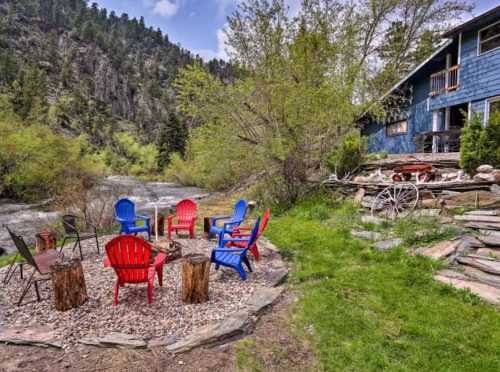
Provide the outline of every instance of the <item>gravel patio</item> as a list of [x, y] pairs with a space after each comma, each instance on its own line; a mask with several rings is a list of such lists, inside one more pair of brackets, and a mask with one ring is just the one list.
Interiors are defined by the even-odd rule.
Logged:
[[[254, 272], [250, 274], [246, 281], [240, 281], [236, 271], [222, 268], [216, 272], [212, 265], [210, 273], [209, 301], [202, 304], [186, 305], [180, 299], [181, 278], [180, 274], [181, 260], [176, 260], [165, 265], [164, 272], [163, 287], [159, 287], [155, 278], [154, 299], [152, 305], [147, 304], [146, 285], [127, 285], [120, 290], [119, 305], [113, 307], [113, 287], [116, 280], [116, 275], [112, 268], [104, 268], [103, 263], [106, 242], [112, 239], [115, 235], [100, 237], [101, 254], [97, 255], [94, 242], [90, 241], [82, 242], [84, 257], [83, 266], [87, 290], [89, 298], [81, 307], [64, 312], [60, 312], [55, 309], [51, 296], [51, 280], [40, 285], [42, 297], [48, 298], [38, 303], [32, 289], [26, 298], [26, 304], [19, 307], [14, 303], [20, 294], [23, 282], [17, 272], [8, 285], [0, 284], [0, 327], [12, 327], [47, 326], [51, 328], [64, 349], [70, 349], [78, 343], [81, 338], [100, 336], [114, 332], [137, 335], [145, 339], [166, 338], [176, 341], [189, 334], [196, 328], [225, 318], [230, 314], [246, 309], [248, 300], [256, 291], [275, 285], [274, 270], [282, 266], [282, 262], [277, 253], [261, 244], [262, 260], [253, 263]], [[208, 256], [216, 243], [200, 239], [193, 240], [179, 239], [183, 249], [183, 254], [194, 253], [201, 253]], [[71, 249], [72, 245], [68, 244], [65, 249], [65, 257], [72, 256]], [[4, 276], [7, 266], [0, 270], [0, 278]], [[26, 264], [25, 269], [32, 270]]]

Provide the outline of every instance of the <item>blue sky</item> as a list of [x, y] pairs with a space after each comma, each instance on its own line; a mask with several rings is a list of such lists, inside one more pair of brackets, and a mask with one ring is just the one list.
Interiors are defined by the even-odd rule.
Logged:
[[[226, 17], [232, 13], [240, 0], [92, 0], [88, 2], [97, 2], [100, 6], [114, 11], [119, 15], [126, 12], [131, 18], [144, 16], [147, 26], [159, 27], [164, 33], [168, 34], [170, 40], [195, 53], [207, 59], [214, 58], [227, 58], [224, 48], [225, 36], [222, 30], [226, 22]], [[473, 14], [477, 15], [495, 6], [500, 4], [500, 0], [476, 0], [476, 8]], [[286, 0], [293, 11], [298, 8], [301, 0]]]

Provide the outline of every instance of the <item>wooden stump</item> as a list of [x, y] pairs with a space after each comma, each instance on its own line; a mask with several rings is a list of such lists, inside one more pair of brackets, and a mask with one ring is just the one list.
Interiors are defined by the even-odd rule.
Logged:
[[83, 269], [80, 259], [73, 259], [71, 260], [67, 260], [52, 266], [51, 278], [52, 280], [55, 306], [57, 310], [64, 311], [78, 307], [87, 300], [87, 294]]
[[188, 254], [183, 257], [182, 270], [182, 289], [181, 298], [184, 303], [202, 303], [208, 300], [209, 275], [210, 267], [210, 261], [208, 257], [201, 254]]
[[210, 231], [211, 221], [210, 217], [205, 217], [204, 220], [203, 230], [204, 232], [204, 238], [208, 240], [210, 240], [211, 236]]

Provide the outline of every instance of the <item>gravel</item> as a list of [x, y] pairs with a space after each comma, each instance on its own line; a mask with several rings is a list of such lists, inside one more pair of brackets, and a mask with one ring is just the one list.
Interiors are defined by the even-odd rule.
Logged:
[[[101, 337], [112, 332], [116, 332], [137, 335], [147, 339], [165, 336], [177, 340], [191, 333], [195, 328], [222, 319], [235, 312], [247, 309], [247, 301], [256, 290], [270, 286], [267, 277], [271, 258], [265, 257], [258, 262], [253, 263], [254, 272], [249, 275], [247, 281], [240, 281], [236, 271], [225, 269], [215, 270], [213, 264], [210, 271], [209, 301], [203, 304], [184, 304], [180, 299], [180, 260], [166, 264], [164, 270], [163, 287], [159, 287], [155, 278], [154, 299], [152, 305], [147, 305], [146, 284], [128, 284], [120, 289], [119, 306], [113, 306], [113, 289], [116, 279], [113, 269], [103, 267], [104, 252], [97, 256], [94, 241], [82, 242], [85, 259], [83, 265], [89, 299], [81, 307], [64, 312], [60, 312], [55, 309], [51, 298], [51, 281], [44, 282], [40, 285], [42, 297], [47, 299], [37, 303], [33, 287], [26, 297], [24, 302], [33, 301], [18, 308], [15, 304], [31, 268], [25, 265], [25, 279], [21, 280], [17, 272], [8, 285], [0, 284], [0, 326], [16, 326], [47, 325], [54, 329], [61, 341], [64, 349], [70, 349], [77, 344], [80, 338], [96, 336]], [[204, 240], [193, 240], [179, 239], [183, 248], [183, 254], [192, 253], [202, 253], [208, 256], [215, 243]], [[104, 236], [99, 239], [103, 252], [105, 243], [115, 236]], [[71, 256], [71, 245], [67, 245], [65, 256]], [[0, 270], [0, 279], [4, 276], [7, 266]]]

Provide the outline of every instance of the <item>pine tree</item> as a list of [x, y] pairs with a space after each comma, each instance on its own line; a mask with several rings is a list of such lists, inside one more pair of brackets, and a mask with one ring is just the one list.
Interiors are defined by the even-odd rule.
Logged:
[[184, 155], [185, 146], [187, 138], [187, 129], [185, 124], [179, 120], [175, 113], [171, 112], [168, 117], [168, 119], [161, 128], [158, 143], [158, 167], [160, 170], [166, 167], [169, 163], [172, 154], [176, 152]]

